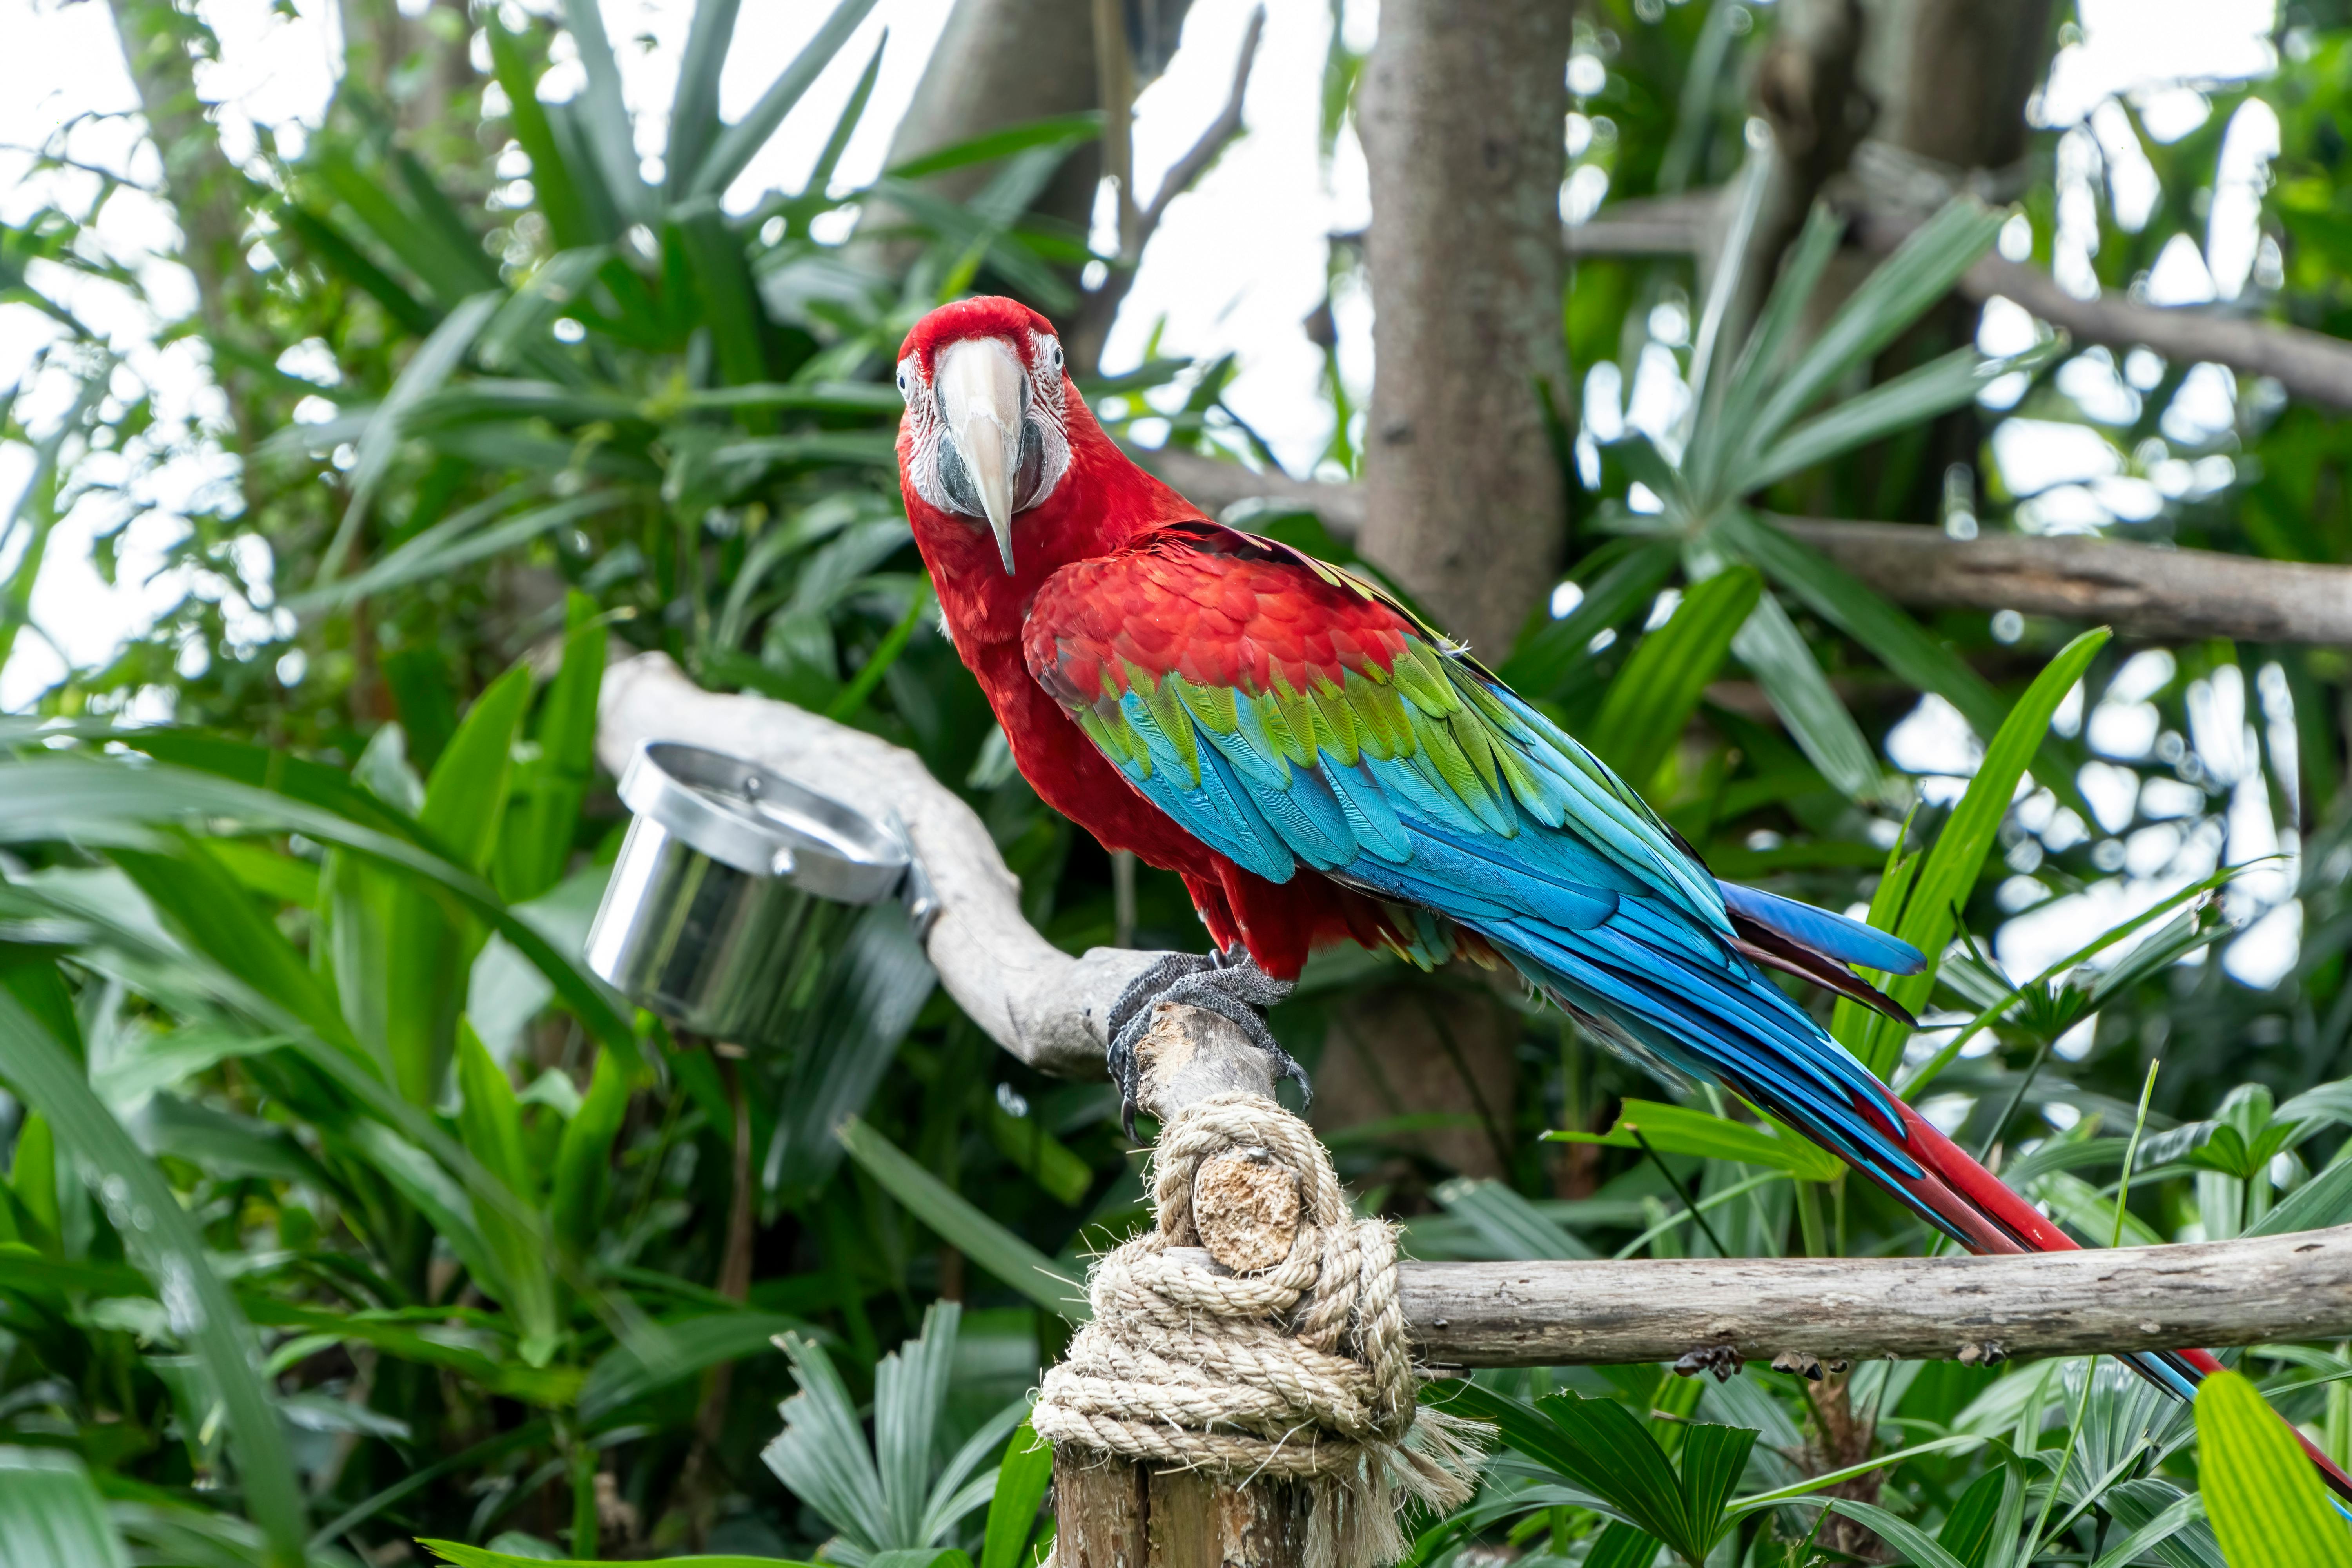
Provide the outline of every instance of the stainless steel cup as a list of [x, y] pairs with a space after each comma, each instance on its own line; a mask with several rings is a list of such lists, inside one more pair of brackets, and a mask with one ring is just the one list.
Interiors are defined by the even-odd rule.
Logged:
[[621, 778], [619, 795], [635, 814], [590, 933], [586, 955], [590, 968], [640, 1005], [698, 1034], [741, 1044], [786, 1044], [790, 1016], [806, 1004], [860, 907], [900, 895], [919, 919], [920, 879], [900, 833], [764, 768], [698, 746], [656, 742], [642, 746]]

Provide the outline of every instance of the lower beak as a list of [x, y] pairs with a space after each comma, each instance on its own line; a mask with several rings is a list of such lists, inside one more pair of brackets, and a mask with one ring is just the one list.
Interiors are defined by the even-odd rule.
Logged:
[[1013, 478], [1017, 470], [1024, 412], [1024, 372], [1010, 345], [992, 338], [971, 338], [949, 344], [940, 355], [934, 377], [946, 417], [947, 433], [971, 479], [1009, 575], [1015, 571], [1012, 534]]

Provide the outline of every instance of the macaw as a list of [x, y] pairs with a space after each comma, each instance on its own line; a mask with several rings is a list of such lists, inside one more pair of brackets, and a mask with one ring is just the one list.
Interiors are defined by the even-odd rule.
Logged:
[[[1916, 973], [1925, 960], [1910, 944], [1851, 919], [1713, 878], [1694, 851], [1606, 766], [1470, 656], [1371, 584], [1285, 545], [1220, 525], [1129, 458], [1101, 428], [1070, 379], [1058, 337], [1046, 319], [1010, 300], [978, 297], [932, 310], [906, 337], [896, 380], [907, 405], [898, 441], [905, 507], [957, 651], [982, 686], [1021, 771], [1044, 801], [1102, 841], [1181, 876], [1220, 953], [1168, 963], [1144, 976], [1113, 1009], [1110, 1067], [1132, 1111], [1134, 1047], [1157, 999], [1184, 1000], [1232, 1016], [1295, 1075], [1259, 1014], [1319, 945], [1350, 940], [1430, 964], [1461, 955], [1507, 965], [1595, 1037], [1669, 1079], [1716, 1083], [1837, 1154], [1952, 1240], [1979, 1254], [2073, 1249], [2077, 1244], [1880, 1083], [1766, 973], [1790, 973], [1898, 1016], [1903, 1011], [1847, 966]], [[2182, 1398], [2220, 1364], [2201, 1350], [2126, 1355], [2144, 1375]], [[2338, 1495], [2352, 1498], [2352, 1479], [2311, 1450]]]

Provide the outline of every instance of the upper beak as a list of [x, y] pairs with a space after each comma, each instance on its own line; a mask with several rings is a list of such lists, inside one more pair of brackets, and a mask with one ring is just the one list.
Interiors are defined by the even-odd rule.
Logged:
[[955, 341], [940, 352], [935, 368], [935, 383], [944, 411], [947, 432], [972, 481], [1009, 575], [1014, 572], [1012, 533], [1013, 477], [1017, 470], [1024, 413], [1024, 373], [1010, 344], [991, 336]]

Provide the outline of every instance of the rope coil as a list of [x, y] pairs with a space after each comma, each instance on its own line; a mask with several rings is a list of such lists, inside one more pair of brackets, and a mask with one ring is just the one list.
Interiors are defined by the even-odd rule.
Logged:
[[[1041, 1436], [1137, 1461], [1199, 1469], [1234, 1483], [1266, 1478], [1307, 1482], [1313, 1502], [1307, 1545], [1307, 1568], [1376, 1568], [1405, 1555], [1397, 1494], [1444, 1511], [1472, 1496], [1484, 1428], [1441, 1413], [1422, 1411], [1397, 1290], [1395, 1231], [1386, 1223], [1353, 1215], [1325, 1150], [1304, 1122], [1262, 1097], [1234, 1092], [1187, 1106], [1164, 1126], [1154, 1159], [1155, 1227], [1100, 1258], [1088, 1276], [1093, 1321], [1074, 1337], [1064, 1362], [1047, 1373], [1031, 1419]], [[1193, 1241], [1193, 1181], [1203, 1162], [1235, 1151], [1264, 1152], [1298, 1182], [1301, 1218], [1288, 1257], [1255, 1275], [1221, 1276], [1169, 1258], [1167, 1249]]]

